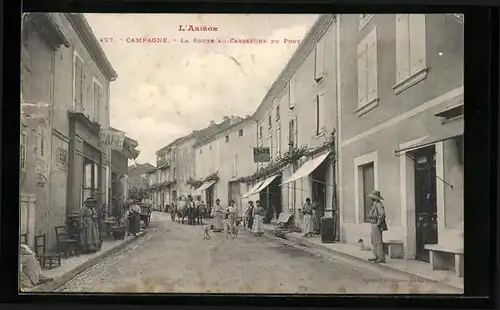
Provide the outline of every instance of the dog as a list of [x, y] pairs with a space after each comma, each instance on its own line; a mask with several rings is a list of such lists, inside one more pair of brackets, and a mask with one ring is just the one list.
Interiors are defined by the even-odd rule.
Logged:
[[213, 225], [208, 225], [207, 224], [204, 228], [203, 240], [210, 240], [211, 238], [209, 231], [210, 231], [211, 227], [212, 226], [213, 228]]
[[371, 248], [364, 245], [364, 243], [363, 239], [359, 239], [358, 242], [358, 243], [360, 246], [360, 251], [371, 251]]

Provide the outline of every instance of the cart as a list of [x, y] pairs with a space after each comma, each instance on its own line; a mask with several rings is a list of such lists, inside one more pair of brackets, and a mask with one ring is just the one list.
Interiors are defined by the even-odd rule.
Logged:
[[142, 203], [140, 203], [139, 206], [141, 207], [140, 220], [140, 221], [144, 222], [145, 229], [146, 228], [148, 228], [150, 223], [151, 217], [151, 212], [152, 214], [151, 208], [148, 204]]

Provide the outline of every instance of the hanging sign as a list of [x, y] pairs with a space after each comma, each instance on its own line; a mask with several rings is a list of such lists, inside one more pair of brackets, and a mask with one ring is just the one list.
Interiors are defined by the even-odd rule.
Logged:
[[112, 149], [121, 151], [122, 150], [125, 137], [125, 135], [123, 132], [119, 132], [110, 130], [101, 130], [100, 135], [100, 141], [101, 145], [106, 146]]
[[254, 163], [258, 163], [269, 162], [270, 160], [270, 148], [268, 147], [254, 147], [253, 150], [254, 159]]

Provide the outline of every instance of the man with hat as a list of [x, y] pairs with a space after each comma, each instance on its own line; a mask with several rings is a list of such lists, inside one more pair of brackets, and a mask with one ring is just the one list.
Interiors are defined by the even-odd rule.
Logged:
[[383, 249], [383, 239], [382, 235], [383, 231], [387, 231], [388, 229], [386, 221], [386, 215], [384, 206], [382, 203], [383, 198], [378, 190], [374, 190], [369, 194], [367, 196], [372, 199], [372, 204], [368, 218], [369, 218], [371, 225], [371, 242], [373, 247], [373, 251], [374, 257], [368, 260], [377, 263], [385, 263], [385, 257]]

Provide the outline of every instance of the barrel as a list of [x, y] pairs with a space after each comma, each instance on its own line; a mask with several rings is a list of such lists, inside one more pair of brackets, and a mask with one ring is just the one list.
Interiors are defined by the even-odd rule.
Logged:
[[335, 241], [335, 232], [334, 221], [333, 217], [322, 217], [321, 220], [321, 239], [322, 243], [334, 243]]

